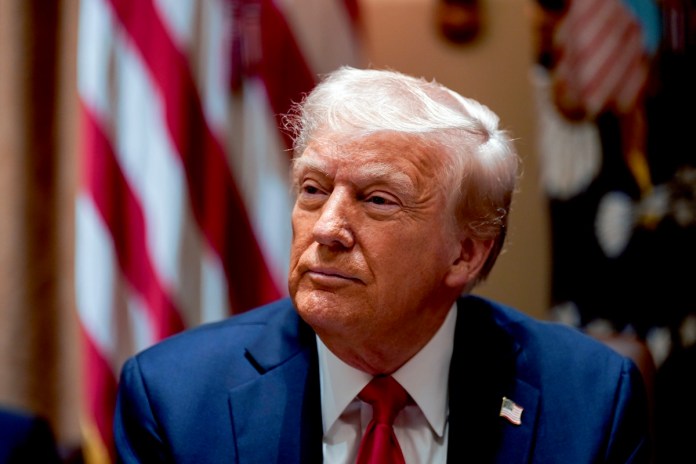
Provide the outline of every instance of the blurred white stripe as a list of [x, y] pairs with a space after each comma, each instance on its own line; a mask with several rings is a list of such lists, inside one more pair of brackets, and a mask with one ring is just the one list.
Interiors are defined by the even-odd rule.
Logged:
[[80, 7], [78, 46], [78, 71], [77, 75], [78, 89], [81, 98], [86, 101], [102, 122], [107, 118], [111, 108], [110, 106], [109, 93], [104, 91], [105, 83], [110, 81], [109, 73], [111, 69], [110, 62], [117, 31], [110, 10], [103, 0], [82, 0]]
[[353, 30], [353, 25], [343, 0], [280, 0], [276, 2], [284, 15], [312, 72], [316, 74], [323, 74], [333, 70], [341, 65], [348, 64], [355, 66], [362, 62], [361, 49], [356, 35]]
[[[194, 34], [200, 31], [194, 27], [194, 23], [196, 16], [196, 12], [197, 4], [202, 3], [197, 0], [153, 0], [154, 7], [159, 12], [160, 16], [167, 27], [170, 36], [179, 50], [182, 50], [186, 55], [189, 46], [193, 41]], [[209, 3], [205, 0], [203, 3]]]
[[110, 234], [90, 198], [81, 192], [76, 200], [76, 259], [75, 268], [77, 308], [83, 325], [95, 345], [117, 375], [126, 357], [154, 342], [153, 332], [145, 309], [129, 290], [122, 278], [118, 265]]
[[287, 151], [268, 101], [263, 83], [257, 79], [248, 79], [244, 84], [244, 91], [241, 97], [234, 101], [231, 124], [228, 142], [231, 146], [233, 170], [237, 184], [244, 199], [257, 240], [278, 288], [282, 293], [286, 293], [291, 235], [290, 217], [293, 203], [290, 192], [289, 177], [290, 155]]

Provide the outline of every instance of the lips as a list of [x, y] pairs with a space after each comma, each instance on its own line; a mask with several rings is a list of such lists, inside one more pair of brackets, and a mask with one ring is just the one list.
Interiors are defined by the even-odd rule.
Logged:
[[318, 284], [329, 285], [331, 286], [336, 285], [340, 285], [353, 282], [356, 283], [362, 283], [362, 280], [353, 273], [336, 267], [318, 266], [310, 266], [305, 271], [305, 275]]
[[343, 270], [331, 267], [311, 267], [306, 271], [310, 274], [314, 275], [345, 279], [350, 280], [360, 280], [352, 274]]

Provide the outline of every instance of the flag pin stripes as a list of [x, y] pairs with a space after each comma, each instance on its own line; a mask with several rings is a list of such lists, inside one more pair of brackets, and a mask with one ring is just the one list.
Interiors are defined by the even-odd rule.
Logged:
[[521, 425], [521, 416], [524, 409], [518, 405], [511, 400], [506, 397], [503, 397], [500, 411], [499, 415], [505, 418], [512, 423], [516, 425]]

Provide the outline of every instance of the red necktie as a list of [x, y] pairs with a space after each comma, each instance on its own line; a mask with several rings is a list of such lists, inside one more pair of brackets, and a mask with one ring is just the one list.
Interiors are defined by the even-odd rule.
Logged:
[[407, 403], [409, 396], [402, 386], [390, 376], [379, 376], [374, 378], [361, 392], [358, 397], [363, 401], [371, 404], [373, 409], [373, 417], [368, 426], [362, 439], [358, 453], [357, 464], [404, 464], [404, 458], [392, 426], [395, 418]]

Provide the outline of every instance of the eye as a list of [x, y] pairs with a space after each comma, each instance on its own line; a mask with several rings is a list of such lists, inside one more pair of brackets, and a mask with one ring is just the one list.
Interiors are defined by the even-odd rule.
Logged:
[[319, 189], [316, 186], [308, 184], [306, 184], [302, 186], [302, 193], [307, 193], [305, 194], [313, 195], [319, 193]]
[[382, 191], [367, 194], [362, 200], [374, 211], [383, 213], [388, 212], [392, 212], [402, 204], [399, 198], [389, 193]]
[[297, 204], [305, 208], [315, 208], [322, 204], [326, 197], [326, 191], [314, 180], [305, 179], [299, 186], [298, 191]]
[[324, 192], [321, 186], [317, 181], [310, 179], [304, 179], [299, 185], [298, 189], [298, 193], [302, 196], [306, 196], [310, 197], [323, 194]]
[[376, 205], [384, 205], [393, 204], [393, 202], [383, 196], [377, 195], [370, 195], [366, 200], [366, 201]]

